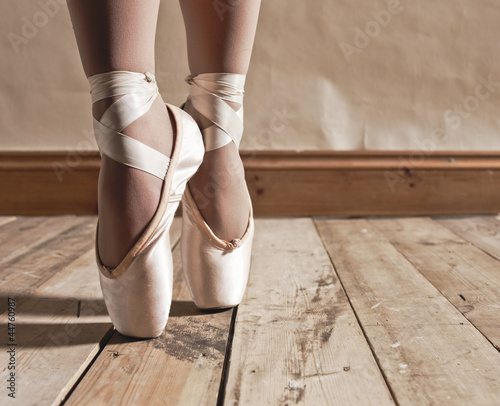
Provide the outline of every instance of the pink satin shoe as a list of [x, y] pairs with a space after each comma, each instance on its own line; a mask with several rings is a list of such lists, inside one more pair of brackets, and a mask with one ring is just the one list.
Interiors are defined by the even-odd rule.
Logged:
[[[236, 306], [242, 301], [249, 275], [254, 226], [251, 202], [247, 228], [243, 236], [231, 241], [222, 240], [216, 236], [205, 221], [187, 186], [182, 200], [183, 212], [181, 247], [184, 274], [195, 304], [202, 309], [226, 308]], [[203, 139], [206, 151], [214, 150], [233, 142], [238, 146], [243, 132], [243, 89], [246, 75], [220, 73], [207, 73], [188, 78], [187, 82], [191, 85], [190, 95], [186, 103], [190, 103], [192, 108], [212, 122], [212, 126], [202, 130]], [[240, 107], [236, 112], [227, 102], [238, 103]]]
[[101, 153], [120, 163], [146, 172], [163, 180], [162, 192], [157, 211], [144, 232], [116, 268], [110, 269], [101, 262], [96, 236], [96, 256], [102, 293], [110, 317], [116, 330], [125, 335], [142, 338], [150, 338], [160, 336], [164, 330], [168, 319], [172, 296], [173, 270], [169, 236], [169, 230], [186, 185], [188, 181], [202, 162], [204, 151], [198, 126], [188, 114], [174, 106], [166, 105], [174, 121], [174, 144], [172, 154], [170, 158], [150, 147], [119, 132], [148, 111], [159, 93], [154, 76], [148, 73], [144, 74], [124, 71], [115, 71], [95, 75], [89, 78], [93, 103], [106, 98], [117, 96], [123, 96], [110, 106], [99, 121], [94, 119], [94, 130]]

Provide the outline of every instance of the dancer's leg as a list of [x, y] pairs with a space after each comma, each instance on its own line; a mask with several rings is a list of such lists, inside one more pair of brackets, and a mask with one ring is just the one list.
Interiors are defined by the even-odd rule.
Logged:
[[[70, 0], [68, 4], [86, 77], [99, 73], [121, 70], [136, 72], [149, 72], [155, 75], [154, 50], [154, 43], [159, 4], [159, 0]], [[117, 266], [153, 216], [158, 205], [162, 183], [160, 179], [141, 171], [121, 164], [103, 155], [98, 190], [99, 220], [99, 250], [103, 263], [111, 268]], [[130, 137], [137, 139], [170, 157], [173, 140], [173, 134], [170, 118], [161, 97], [157, 97], [149, 112], [127, 127], [123, 132]], [[99, 120], [104, 112], [117, 98], [108, 98], [93, 104], [93, 116]]]
[[[202, 73], [230, 73], [247, 74], [256, 28], [260, 4], [260, 0], [242, 0], [228, 2], [226, 7], [211, 0], [180, 0], [186, 28], [189, 64], [192, 76]], [[203, 163], [198, 171], [189, 182], [191, 192], [205, 220], [218, 237], [227, 240], [242, 237], [248, 223], [249, 203], [242, 162], [235, 144], [232, 142], [221, 148], [206, 152]], [[189, 109], [202, 129], [212, 124]]]

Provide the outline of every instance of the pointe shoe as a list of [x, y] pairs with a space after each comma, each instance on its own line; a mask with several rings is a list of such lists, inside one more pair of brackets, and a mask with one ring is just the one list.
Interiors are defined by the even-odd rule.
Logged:
[[[191, 194], [188, 184], [182, 200], [183, 214], [181, 248], [184, 275], [193, 299], [197, 307], [203, 309], [212, 309], [234, 307], [241, 302], [248, 282], [254, 227], [251, 201], [246, 231], [241, 238], [230, 241], [222, 240], [216, 236], [205, 221]], [[243, 132], [243, 90], [245, 75], [218, 73], [208, 73], [186, 78], [191, 87], [190, 95], [186, 103], [190, 103], [194, 109], [214, 124], [202, 131], [206, 151], [217, 149], [233, 142], [238, 146]], [[240, 108], [236, 112], [226, 101], [240, 104]]]
[[203, 159], [204, 150], [199, 129], [194, 121], [188, 114], [174, 106], [165, 105], [173, 118], [174, 136], [174, 144], [172, 153], [170, 158], [156, 150], [120, 132], [148, 111], [159, 93], [154, 75], [123, 71], [115, 71], [95, 75], [89, 78], [93, 102], [116, 96], [122, 96], [108, 108], [99, 121], [94, 118], [94, 131], [101, 154], [123, 164], [146, 172], [163, 180], [160, 201], [154, 216], [144, 231], [117, 267], [109, 268], [102, 263], [99, 252], [97, 234], [95, 249], [101, 288], [108, 313], [117, 331], [128, 336], [142, 338], [153, 338], [161, 335], [167, 323], [172, 296], [173, 270], [169, 236], [170, 227], [188, 180], [196, 171]]

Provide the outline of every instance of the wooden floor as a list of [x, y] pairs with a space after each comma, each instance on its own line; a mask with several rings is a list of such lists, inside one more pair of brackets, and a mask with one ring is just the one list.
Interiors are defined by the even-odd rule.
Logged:
[[[183, 279], [179, 251], [180, 219], [176, 219], [171, 233], [175, 273], [173, 302], [167, 329], [161, 338], [150, 340], [133, 340], [113, 331], [101, 294], [93, 252], [95, 217], [0, 217], [1, 331], [4, 347], [0, 353], [0, 404], [33, 405], [293, 405], [500, 405], [500, 219], [493, 216], [335, 219], [331, 218], [257, 219], [250, 283], [243, 302], [237, 309], [205, 313], [196, 310]], [[8, 399], [9, 385], [15, 388], [15, 399]], [[14, 371], [14, 386], [6, 381]]]

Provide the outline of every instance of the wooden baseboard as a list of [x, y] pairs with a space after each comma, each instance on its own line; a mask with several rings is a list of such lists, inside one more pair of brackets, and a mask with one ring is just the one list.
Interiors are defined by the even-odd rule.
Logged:
[[[319, 216], [323, 215], [346, 216], [382, 215], [490, 214], [500, 212], [500, 152], [481, 152], [363, 151], [241, 151], [256, 216]], [[0, 152], [0, 214], [11, 215], [95, 214], [97, 210], [97, 198], [96, 189], [100, 160], [97, 153], [69, 152]]]

